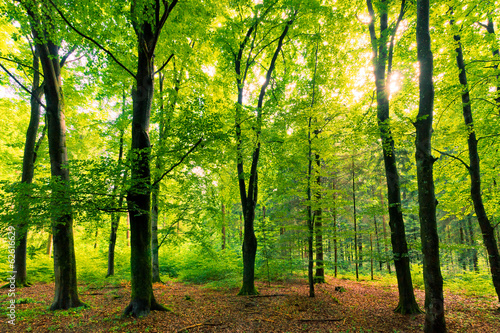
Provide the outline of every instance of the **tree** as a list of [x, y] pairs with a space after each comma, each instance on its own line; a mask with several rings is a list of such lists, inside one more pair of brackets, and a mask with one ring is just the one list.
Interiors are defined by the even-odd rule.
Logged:
[[[236, 52], [231, 49], [234, 59], [234, 65], [238, 95], [235, 119], [238, 181], [244, 221], [243, 258], [243, 283], [239, 295], [253, 295], [257, 294], [254, 284], [255, 272], [255, 259], [257, 247], [257, 241], [254, 230], [255, 211], [258, 197], [258, 167], [261, 145], [260, 137], [263, 123], [263, 110], [265, 94], [275, 68], [277, 59], [281, 51], [284, 39], [295, 19], [297, 11], [293, 11], [292, 17], [288, 18], [280, 36], [266, 45], [262, 46], [258, 50], [254, 49], [266, 38], [266, 33], [260, 42], [257, 36], [259, 25], [268, 14], [274, 4], [261, 11], [261, 6], [256, 6], [254, 10], [255, 17], [248, 20], [250, 26]], [[251, 164], [247, 190], [245, 179], [243, 149], [242, 123], [244, 119], [244, 96], [245, 82], [250, 69], [254, 65], [256, 57], [269, 45], [277, 40], [277, 45], [265, 74], [265, 80], [261, 86], [257, 102], [254, 131], [254, 146], [252, 150]], [[243, 56], [248, 47], [249, 50], [246, 61]]]
[[[79, 300], [77, 288], [76, 265], [73, 237], [73, 221], [69, 191], [69, 175], [65, 133], [66, 129], [61, 82], [61, 67], [59, 54], [60, 46], [55, 42], [57, 33], [53, 29], [54, 22], [50, 15], [42, 14], [38, 5], [32, 6], [22, 2], [30, 18], [30, 22], [36, 50], [39, 55], [44, 75], [44, 88], [46, 104], [49, 150], [51, 167], [52, 185], [51, 210], [54, 255], [55, 293], [54, 301], [50, 308], [52, 310], [65, 309], [86, 305]], [[46, 3], [42, 3], [43, 11], [51, 11]]]
[[[462, 102], [462, 112], [468, 135], [467, 139], [469, 155], [469, 165], [462, 161], [466, 167], [469, 173], [471, 182], [470, 191], [475, 211], [481, 230], [484, 244], [488, 253], [488, 258], [493, 282], [497, 295], [500, 301], [500, 256], [493, 226], [489, 219], [484, 206], [481, 187], [481, 183], [480, 160], [478, 150], [478, 141], [476, 134], [474, 123], [466, 69], [463, 52], [463, 48], [460, 34], [455, 34], [454, 39], [458, 45], [456, 49], [456, 60], [459, 71], [459, 81], [462, 88], [461, 96]], [[454, 20], [452, 20], [450, 25], [454, 25]], [[491, 33], [489, 29], [488, 33]]]
[[[395, 24], [388, 26], [388, 18], [389, 4], [384, 0], [379, 4], [380, 38], [376, 37], [375, 26], [376, 16], [371, 0], [366, 0], [371, 20], [369, 27], [370, 35], [374, 57], [374, 75], [377, 97], [377, 113], [378, 125], [382, 142], [383, 155], [386, 177], [389, 218], [389, 223], [391, 230], [391, 239], [394, 261], [398, 283], [399, 303], [394, 312], [405, 314], [421, 313], [415, 299], [410, 269], [410, 261], [401, 204], [401, 195], [399, 174], [397, 167], [394, 140], [392, 136], [389, 113], [389, 90], [387, 84], [388, 79], [391, 75], [394, 40], [398, 27], [405, 13], [406, 1], [402, 0], [400, 12]], [[386, 74], [386, 62], [387, 64], [387, 77]]]
[[446, 332], [446, 326], [444, 316], [443, 281], [440, 268], [439, 247], [439, 240], [437, 231], [436, 212], [437, 201], [435, 195], [433, 173], [433, 164], [435, 160], [431, 153], [432, 121], [433, 117], [434, 89], [432, 80], [433, 72], [433, 55], [431, 51], [431, 42], [429, 30], [429, 0], [417, 0], [417, 30], [416, 34], [418, 58], [420, 65], [419, 85], [420, 91], [419, 110], [415, 124], [416, 130], [416, 151], [415, 156], [417, 169], [418, 189], [419, 215], [421, 230], [421, 237], [423, 257], [423, 270], [425, 289], [425, 306], [426, 314], [425, 319], [424, 332]]
[[33, 48], [31, 50], [33, 62], [32, 68], [33, 72], [31, 91], [25, 87], [0, 63], [0, 66], [10, 75], [23, 87], [30, 93], [30, 119], [26, 135], [23, 158], [21, 184], [26, 185], [20, 189], [18, 208], [18, 223], [16, 227], [15, 236], [16, 244], [14, 270], [16, 273], [16, 287], [30, 286], [27, 280], [27, 270], [26, 261], [27, 241], [30, 216], [30, 203], [31, 185], [33, 181], [35, 164], [37, 153], [46, 131], [46, 127], [44, 127], [41, 135], [38, 139], [38, 133], [40, 118], [41, 99], [43, 92], [43, 83], [40, 85], [40, 69], [39, 56]]

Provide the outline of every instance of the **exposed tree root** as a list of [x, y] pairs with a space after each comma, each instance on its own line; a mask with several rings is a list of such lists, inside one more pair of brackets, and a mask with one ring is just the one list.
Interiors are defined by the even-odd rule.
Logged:
[[53, 302], [49, 309], [50, 311], [65, 310], [72, 308], [76, 308], [80, 307], [84, 308], [88, 308], [90, 307], [86, 304], [82, 302], [77, 298], [68, 298], [64, 299], [60, 299], [56, 301]]
[[140, 299], [133, 299], [123, 312], [123, 317], [131, 316], [136, 318], [148, 316], [151, 311], [171, 311], [165, 307], [158, 303], [153, 299], [150, 304], [144, 300]]
[[419, 307], [417, 303], [415, 303], [408, 307], [403, 307], [400, 303], [394, 310], [394, 312], [397, 313], [405, 315], [414, 314], [420, 314], [424, 313]]

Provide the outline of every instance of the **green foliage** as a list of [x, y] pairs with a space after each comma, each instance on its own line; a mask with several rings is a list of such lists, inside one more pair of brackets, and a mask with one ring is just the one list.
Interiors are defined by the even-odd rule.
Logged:
[[194, 245], [190, 248], [188, 252], [183, 254], [182, 258], [182, 262], [178, 262], [180, 270], [179, 275], [180, 280], [193, 283], [206, 283], [212, 287], [235, 287], [240, 282], [241, 262], [236, 254], [232, 251], [218, 251]]

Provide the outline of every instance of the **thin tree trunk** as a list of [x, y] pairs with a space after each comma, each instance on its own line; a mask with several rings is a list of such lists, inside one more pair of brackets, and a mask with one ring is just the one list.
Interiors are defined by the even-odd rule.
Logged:
[[417, 0], [417, 30], [416, 35], [418, 59], [420, 65], [419, 84], [420, 91], [419, 110], [415, 124], [416, 130], [416, 151], [415, 155], [417, 170], [419, 213], [423, 259], [423, 270], [425, 289], [425, 308], [426, 312], [424, 328], [424, 332], [447, 332], [444, 315], [443, 286], [443, 281], [440, 268], [439, 245], [436, 217], [436, 209], [437, 201], [435, 197], [433, 174], [433, 164], [435, 160], [431, 153], [431, 144], [434, 96], [434, 89], [432, 80], [433, 72], [433, 56], [431, 50], [431, 41], [429, 31], [429, 0]]
[[378, 231], [378, 228], [377, 221], [375, 213], [373, 217], [374, 219], [375, 234], [376, 240], [376, 247], [377, 255], [379, 259], [379, 271], [382, 271], [383, 263], [381, 259], [380, 247]]
[[[500, 54], [498, 46], [495, 43], [492, 50], [492, 53], [494, 58], [497, 62], [494, 62], [493, 66], [492, 66], [494, 71], [497, 72], [498, 68], [498, 61], [500, 60]], [[496, 89], [496, 93], [495, 100], [497, 107], [498, 112], [500, 115], [500, 75], [497, 74], [496, 77], [497, 82]], [[495, 40], [495, 32], [494, 28], [493, 21], [490, 16], [488, 19], [487, 24], [486, 26], [488, 34], [493, 38], [490, 39]]]
[[487, 215], [483, 202], [481, 188], [480, 160], [478, 151], [477, 142], [474, 126], [471, 104], [468, 87], [467, 78], [460, 35], [455, 35], [454, 38], [458, 45], [456, 49], [457, 54], [456, 58], [459, 71], [459, 79], [460, 83], [463, 88], [462, 95], [462, 108], [465, 125], [467, 126], [468, 138], [469, 159], [470, 163], [468, 167], [471, 183], [471, 197], [473, 202], [476, 215], [482, 232], [483, 242], [487, 250], [490, 268], [494, 287], [500, 301], [500, 256], [497, 243], [495, 237], [495, 231]]
[[[27, 268], [26, 263], [27, 243], [27, 239], [30, 216], [29, 198], [34, 174], [34, 166], [37, 154], [37, 137], [40, 119], [40, 104], [39, 102], [43, 92], [43, 87], [40, 86], [39, 58], [35, 51], [33, 55], [33, 70], [32, 95], [30, 101], [31, 112], [30, 113], [30, 120], [26, 134], [26, 139], [24, 149], [21, 183], [27, 185], [21, 189], [18, 212], [19, 214], [18, 223], [15, 230], [15, 237], [16, 241], [14, 270], [16, 273], [16, 278], [15, 283], [18, 288], [30, 285], [27, 280]], [[42, 141], [45, 131], [45, 127], [40, 139]]]
[[255, 211], [258, 195], [258, 165], [260, 154], [261, 143], [260, 139], [262, 124], [262, 112], [264, 99], [266, 90], [270, 82], [273, 71], [285, 37], [294, 20], [296, 13], [294, 17], [286, 23], [285, 27], [280, 37], [272, 59], [266, 74], [266, 78], [261, 87], [258, 99], [255, 132], [255, 137], [256, 143], [253, 150], [247, 190], [245, 184], [245, 176], [243, 162], [242, 131], [241, 127], [243, 104], [243, 95], [245, 78], [248, 67], [243, 69], [244, 75], [241, 71], [242, 59], [245, 48], [260, 20], [257, 20], [249, 29], [244, 40], [240, 45], [237, 56], [235, 58], [235, 68], [238, 91], [238, 101], [236, 109], [236, 117], [235, 121], [237, 148], [237, 170], [239, 186], [244, 222], [244, 233], [242, 249], [243, 257], [243, 280], [242, 287], [238, 295], [256, 295], [258, 293], [255, 287], [255, 262], [257, 247], [257, 240], [254, 229]]
[[375, 279], [374, 278], [374, 272], [373, 265], [374, 267], [373, 258], [373, 247], [372, 236], [370, 233], [370, 264], [371, 276], [371, 280]]
[[337, 213], [336, 200], [337, 196], [336, 191], [336, 181], [334, 177], [332, 184], [333, 196], [333, 232], [334, 254], [334, 277], [337, 277], [338, 263], [338, 243], [337, 218]]
[[46, 252], [47, 256], [49, 256], [49, 258], [52, 254], [52, 245], [53, 241], [52, 240], [53, 236], [52, 238], [52, 233], [49, 232], [48, 237], [47, 247]]
[[315, 297], [314, 282], [314, 274], [313, 270], [314, 264], [313, 249], [314, 227], [314, 216], [312, 208], [312, 192], [311, 188], [312, 168], [312, 141], [311, 134], [312, 130], [311, 125], [312, 121], [312, 117], [308, 117], [308, 159], [307, 198], [308, 202], [307, 211], [307, 222], [308, 232], [307, 236], [308, 254], [308, 272], [309, 294], [310, 297]]
[[477, 250], [475, 246], [476, 245], [475, 243], [474, 232], [472, 224], [472, 214], [467, 215], [467, 225], [469, 236], [470, 242], [469, 244], [471, 248], [471, 267], [472, 265], [474, 271], [477, 272], [479, 271], [478, 265], [478, 261]]
[[[111, 226], [109, 242], [108, 253], [108, 266], [106, 278], [114, 275], [115, 260], [115, 249], [118, 229], [120, 221], [121, 216], [121, 212], [115, 212], [111, 214]], [[122, 128], [120, 131], [119, 149], [118, 160], [117, 162], [118, 166], [121, 166], [123, 157], [124, 139], [124, 131]], [[118, 201], [118, 208], [120, 211], [123, 205], [125, 191], [121, 190]], [[112, 193], [116, 196], [116, 192], [119, 187], [118, 182], [119, 177], [117, 177], [114, 184]], [[125, 94], [123, 91], [122, 108], [122, 115], [126, 114], [125, 113]], [[122, 182], [125, 184], [126, 174], [122, 177]]]
[[226, 247], [226, 231], [225, 210], [225, 206], [226, 205], [222, 204], [222, 210], [221, 208], [222, 216], [222, 229], [221, 233], [222, 237], [222, 243], [221, 248], [223, 251]]
[[358, 254], [358, 237], [357, 222], [356, 201], [355, 175], [354, 162], [354, 157], [352, 157], [352, 191], [353, 207], [353, 211], [354, 233], [354, 258], [355, 264], [356, 280], [359, 280], [359, 275]]

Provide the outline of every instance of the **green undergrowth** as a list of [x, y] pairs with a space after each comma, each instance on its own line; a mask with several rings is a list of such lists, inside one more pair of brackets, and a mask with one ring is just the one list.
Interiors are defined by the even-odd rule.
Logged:
[[[496, 295], [489, 272], [484, 271], [476, 272], [465, 271], [460, 273], [443, 272], [443, 286], [445, 291], [453, 292], [463, 294], [469, 296], [492, 297], [496, 297]], [[397, 281], [395, 272], [393, 270], [392, 274], [376, 272], [372, 281], [369, 273], [363, 272], [359, 275], [359, 281], [363, 281], [371, 283], [375, 285], [387, 287], [392, 286], [397, 286]], [[423, 270], [422, 265], [412, 265], [411, 270], [413, 286], [417, 289], [425, 290], [423, 278]], [[356, 281], [356, 277], [354, 272], [338, 273], [338, 278], [350, 280]]]

